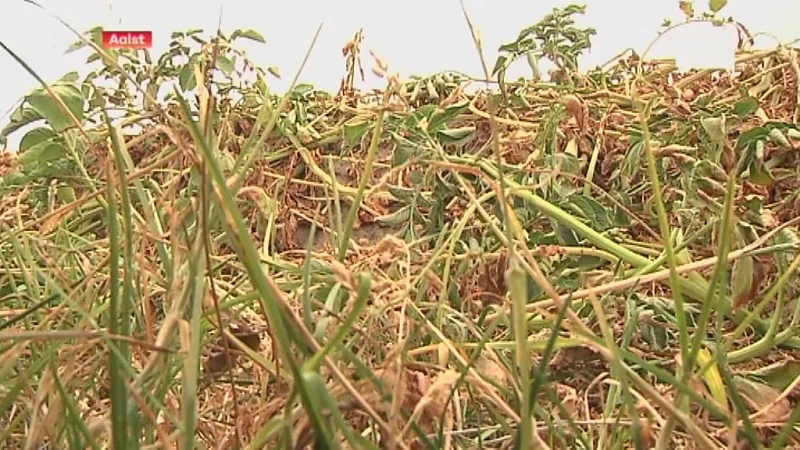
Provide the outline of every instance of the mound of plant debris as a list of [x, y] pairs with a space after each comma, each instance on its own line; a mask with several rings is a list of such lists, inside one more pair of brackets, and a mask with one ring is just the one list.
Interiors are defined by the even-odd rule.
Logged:
[[[800, 208], [799, 66], [797, 49], [737, 52], [736, 72], [701, 70], [679, 73], [671, 61], [652, 61], [630, 53], [605, 68], [579, 72], [576, 61], [595, 31], [573, 24], [582, 7], [559, 8], [505, 46], [486, 81], [450, 71], [402, 81], [377, 57], [372, 70], [387, 79], [384, 91], [363, 94], [353, 87], [362, 69], [360, 32], [343, 50], [347, 71], [337, 95], [297, 83], [282, 97], [267, 88], [278, 70], [256, 67], [235, 45], [241, 39], [264, 41], [254, 29], [204, 36], [202, 31], [175, 32], [168, 51], [156, 58], [147, 52], [99, 49], [99, 27], [75, 46], [98, 68], [82, 80], [75, 72], [28, 95], [0, 134], [0, 141], [30, 125], [15, 153], [0, 153], [0, 417], [3, 448], [169, 447], [238, 448], [647, 448], [720, 448], [730, 445], [800, 445], [796, 386], [800, 380], [797, 225]], [[556, 63], [551, 80], [504, 80], [510, 63], [526, 56]]]

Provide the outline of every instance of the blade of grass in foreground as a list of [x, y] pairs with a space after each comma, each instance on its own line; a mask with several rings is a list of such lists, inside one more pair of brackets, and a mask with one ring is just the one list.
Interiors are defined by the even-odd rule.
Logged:
[[[69, 395], [58, 374], [58, 370], [54, 359], [49, 359], [49, 366], [57, 389], [66, 407], [66, 412], [65, 416], [66, 422], [65, 426], [72, 429], [66, 431], [72, 439], [72, 444], [71, 448], [85, 448], [87, 444], [94, 450], [100, 450], [100, 446], [95, 440], [85, 421], [81, 418], [81, 414], [76, 403], [74, 398]], [[76, 433], [80, 433], [80, 436], [85, 439], [85, 443], [80, 442]]]
[[[110, 275], [109, 283], [110, 287], [109, 330], [112, 334], [120, 334], [123, 328], [122, 321], [128, 319], [121, 316], [122, 294], [120, 288], [120, 262], [121, 234], [118, 215], [118, 210], [112, 166], [110, 162], [106, 166], [107, 178], [107, 213], [110, 259], [109, 265]], [[121, 449], [128, 448], [127, 391], [123, 363], [109, 350], [109, 367], [111, 411], [111, 431], [114, 448]], [[122, 350], [124, 343], [110, 342], [107, 344], [112, 347], [118, 347]]]
[[[123, 153], [124, 140], [118, 128], [112, 125], [111, 118], [104, 111], [111, 141], [111, 147], [116, 165], [116, 174], [119, 178], [118, 183], [121, 202], [120, 206], [124, 227], [124, 268], [122, 280], [114, 280], [118, 275], [118, 271], [111, 270], [112, 286], [117, 282], [121, 281], [122, 285], [121, 300], [117, 313], [111, 312], [112, 316], [116, 313], [119, 321], [118, 335], [125, 337], [131, 337], [131, 325], [134, 296], [133, 278], [135, 257], [133, 246], [134, 237], [133, 233], [132, 206], [129, 193], [129, 183], [126, 171], [125, 159]], [[134, 449], [139, 447], [141, 432], [138, 410], [134, 408], [128, 417], [127, 405], [123, 403], [126, 407], [126, 423], [129, 429], [125, 429], [126, 436], [129, 431], [133, 439]], [[131, 358], [129, 346], [122, 341], [114, 341], [119, 343], [118, 348], [120, 356], [125, 366], [130, 366]], [[127, 377], [122, 379], [123, 385], [117, 388], [119, 392], [125, 392], [127, 397]], [[109, 182], [110, 188], [113, 196], [114, 183]], [[111, 246], [120, 244], [111, 242]]]
[[189, 106], [176, 89], [175, 93], [181, 108], [182, 116], [202, 157], [210, 176], [219, 206], [225, 217], [225, 224], [236, 245], [236, 250], [240, 257], [255, 288], [260, 294], [259, 298], [263, 310], [271, 327], [281, 358], [289, 367], [295, 381], [297, 390], [317, 432], [321, 437], [327, 433], [321, 417], [322, 407], [307, 385], [312, 374], [302, 373], [298, 364], [292, 355], [291, 348], [294, 342], [307, 347], [303, 337], [295, 333], [295, 328], [287, 326], [292, 321], [286, 317], [287, 312], [279, 305], [283, 305], [284, 301], [279, 290], [265, 275], [261, 266], [259, 254], [250, 235], [250, 230], [237, 206], [233, 195], [227, 184], [218, 162], [210, 150], [207, 140], [203, 136], [198, 124], [193, 118]]

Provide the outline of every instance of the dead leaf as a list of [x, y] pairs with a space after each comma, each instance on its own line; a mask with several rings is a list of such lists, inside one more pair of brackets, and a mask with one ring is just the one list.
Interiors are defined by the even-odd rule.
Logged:
[[476, 363], [476, 369], [487, 378], [496, 382], [501, 386], [507, 387], [513, 387], [511, 381], [510, 374], [491, 354], [481, 353]]
[[588, 109], [584, 102], [578, 97], [574, 95], [568, 95], [563, 97], [563, 103], [567, 111], [575, 120], [579, 130], [584, 131], [588, 116]]
[[736, 311], [749, 305], [758, 295], [764, 276], [763, 266], [758, 259], [750, 255], [744, 255], [734, 262], [731, 277], [731, 286], [733, 301], [733, 309]]
[[781, 361], [748, 372], [748, 374], [756, 377], [760, 380], [765, 382], [774, 388], [784, 390], [790, 387], [797, 377], [800, 377], [800, 361], [788, 358]]
[[744, 377], [736, 376], [734, 379], [734, 384], [750, 410], [754, 413], [751, 417], [754, 421], [765, 423], [779, 422], [785, 420], [792, 412], [792, 408], [790, 402], [785, 398], [781, 398], [781, 392], [766, 384], [755, 381]]

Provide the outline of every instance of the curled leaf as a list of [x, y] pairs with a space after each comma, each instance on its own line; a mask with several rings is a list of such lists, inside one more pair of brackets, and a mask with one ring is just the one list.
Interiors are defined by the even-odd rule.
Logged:
[[708, 366], [700, 375], [707, 387], [713, 399], [721, 406], [727, 409], [727, 394], [726, 389], [718, 368], [716, 364], [708, 364], [712, 361], [712, 355], [707, 349], [703, 348], [698, 353], [697, 361], [700, 368]]
[[733, 301], [733, 309], [737, 310], [749, 304], [756, 298], [763, 275], [761, 266], [757, 260], [751, 255], [745, 255], [734, 262], [731, 277], [731, 289]]
[[779, 128], [774, 128], [769, 131], [770, 140], [778, 145], [783, 148], [791, 148], [791, 144], [788, 140], [786, 136]]

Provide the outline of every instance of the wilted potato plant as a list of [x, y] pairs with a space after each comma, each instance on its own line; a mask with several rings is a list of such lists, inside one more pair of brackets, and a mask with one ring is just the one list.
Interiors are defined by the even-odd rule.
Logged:
[[[577, 62], [596, 32], [575, 24], [584, 7], [558, 8], [506, 45], [487, 74], [501, 89], [466, 93], [474, 78], [453, 71], [401, 80], [376, 56], [374, 71], [388, 80], [383, 92], [361, 93], [354, 85], [362, 69], [359, 34], [344, 49], [346, 71], [340, 92], [332, 94], [295, 82], [283, 97], [268, 89], [277, 69], [260, 69], [236, 45], [241, 40], [266, 41], [253, 29], [207, 35], [200, 30], [173, 33], [168, 51], [156, 58], [148, 52], [98, 48], [100, 27], [89, 31], [70, 50], [87, 52], [93, 71], [83, 79], [74, 72], [27, 95], [0, 133], [0, 141], [24, 130], [17, 153], [0, 152], [0, 439], [4, 448], [480, 448], [724, 448], [798, 445], [798, 254], [797, 219], [800, 215], [798, 51], [784, 46], [770, 51], [740, 50], [735, 73], [705, 70], [679, 74], [673, 63], [630, 53], [604, 68], [579, 71]], [[526, 56], [535, 79], [506, 80], [508, 65]], [[557, 65], [549, 81], [537, 71], [543, 57]], [[710, 21], [725, 2], [712, 1]]]

